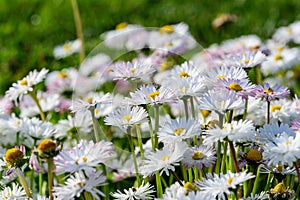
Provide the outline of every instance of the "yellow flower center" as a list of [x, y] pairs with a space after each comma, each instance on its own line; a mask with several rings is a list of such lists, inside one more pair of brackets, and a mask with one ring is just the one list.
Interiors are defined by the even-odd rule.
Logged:
[[249, 59], [245, 59], [244, 61], [245, 63], [249, 63], [251, 61]]
[[182, 71], [177, 74], [181, 77], [190, 77], [188, 73], [183, 71]]
[[130, 70], [133, 74], [136, 70], [136, 68], [130, 68]]
[[188, 92], [189, 88], [185, 87], [181, 88], [178, 90], [182, 93], [186, 94]]
[[252, 50], [256, 50], [260, 48], [260, 46], [258, 45], [256, 45], [252, 47]]
[[275, 112], [277, 110], [281, 110], [282, 106], [280, 105], [274, 105], [272, 106], [271, 106], [270, 110], [271, 112]]
[[167, 41], [166, 46], [173, 46], [173, 43], [172, 42], [168, 42]]
[[286, 189], [287, 191], [285, 184], [284, 186], [284, 182], [283, 184], [282, 182], [278, 184], [274, 187], [275, 188], [271, 190], [275, 193], [277, 193], [282, 194], [286, 192]]
[[177, 135], [179, 135], [184, 131], [186, 130], [183, 128], [178, 128], [173, 131], [175, 135], [179, 136]]
[[160, 160], [165, 161], [170, 159], [170, 156], [167, 155], [162, 157], [161, 156]]
[[233, 180], [233, 177], [229, 177], [227, 181], [229, 185], [230, 184], [231, 184]]
[[70, 51], [71, 49], [71, 45], [68, 43], [63, 45], [63, 49], [66, 51]]
[[212, 111], [206, 110], [201, 110], [201, 114], [202, 114], [204, 118], [207, 118], [211, 112]]
[[149, 100], [151, 98], [154, 100], [156, 96], [157, 96], [161, 93], [157, 91], [156, 91], [154, 92], [153, 92], [149, 94], [148, 95]]
[[[86, 156], [84, 156], [81, 158], [84, 163], [86, 163], [88, 159]], [[77, 158], [79, 159], [76, 159], [75, 163], [78, 165], [79, 164], [79, 160], [81, 159]]]
[[205, 154], [202, 152], [194, 152], [193, 156], [191, 157], [195, 160], [199, 160], [205, 157]]
[[99, 109], [95, 109], [94, 112], [96, 115], [100, 113], [100, 110]]
[[60, 78], [67, 78], [68, 77], [67, 73], [60, 71], [62, 72], [58, 72], [60, 73], [58, 74]]
[[217, 79], [221, 79], [224, 80], [225, 79], [225, 75], [219, 75], [218, 74]]
[[24, 79], [20, 81], [20, 85], [21, 85], [25, 86], [29, 84], [28, 83], [27, 79], [24, 78]]
[[164, 61], [166, 62], [164, 62], [160, 65], [160, 69], [161, 71], [165, 71], [172, 67], [173, 66], [172, 62]]
[[88, 97], [85, 99], [86, 101], [87, 102], [90, 104], [92, 103], [93, 99], [93, 97]]
[[282, 55], [278, 55], [280, 54], [276, 55], [274, 58], [276, 62], [277, 61], [283, 59]]
[[293, 143], [290, 143], [292, 142], [287, 141], [285, 143], [287, 146]]
[[23, 152], [16, 148], [12, 148], [8, 150], [7, 151], [5, 155], [5, 158], [6, 162], [11, 163], [15, 163], [23, 158], [24, 156]]
[[127, 120], [129, 122], [132, 118], [132, 116], [130, 115], [126, 115], [122, 117], [122, 119]]
[[50, 139], [46, 139], [42, 140], [38, 147], [38, 150], [41, 151], [51, 151], [56, 149], [57, 145], [55, 142]]
[[161, 27], [159, 32], [161, 33], [159, 34], [170, 34], [174, 32], [174, 26], [172, 25], [166, 25], [162, 27]]
[[228, 87], [228, 88], [237, 92], [241, 91], [242, 90], [244, 89], [238, 84], [234, 82], [235, 83], [231, 83]]
[[253, 149], [252, 149], [245, 155], [247, 156], [245, 156], [247, 160], [249, 160], [257, 162], [262, 160], [262, 153], [260, 151]]
[[196, 185], [195, 187], [192, 183], [188, 182], [186, 183], [185, 183], [183, 187], [187, 189], [196, 191]]
[[127, 27], [129, 25], [125, 22], [123, 22], [119, 24], [115, 27], [115, 30], [121, 30]]
[[280, 51], [284, 50], [284, 46], [281, 46], [277, 48], [277, 51], [282, 52]]
[[267, 89], [265, 89], [264, 92], [267, 93], [273, 93], [275, 91], [273, 89], [269, 88]]
[[106, 71], [110, 72], [114, 72], [115, 71], [111, 68], [110, 68]]
[[282, 165], [278, 165], [277, 168], [277, 169], [280, 173], [281, 171], [282, 173], [283, 167]]

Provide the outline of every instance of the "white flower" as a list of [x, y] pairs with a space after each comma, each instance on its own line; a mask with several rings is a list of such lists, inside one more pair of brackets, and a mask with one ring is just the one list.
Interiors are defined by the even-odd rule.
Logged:
[[111, 142], [102, 141], [95, 143], [92, 141], [81, 140], [79, 144], [71, 149], [63, 150], [54, 158], [54, 163], [56, 167], [55, 172], [58, 174], [62, 174], [66, 172], [70, 172], [72, 173], [81, 170], [88, 172], [93, 171], [95, 167], [102, 163], [104, 163], [113, 158], [115, 154], [114, 152], [114, 148]]
[[258, 194], [252, 195], [254, 194], [252, 194], [245, 199], [246, 200], [264, 200], [269, 199], [269, 195], [264, 191]]
[[81, 171], [77, 172], [73, 175], [72, 175], [65, 181], [65, 185], [61, 184], [58, 185], [53, 187], [53, 194], [57, 200], [72, 200], [76, 197], [80, 197], [81, 193], [85, 192], [85, 191], [91, 194], [96, 200], [101, 200], [100, 196], [106, 196], [96, 187], [103, 185], [106, 179], [106, 177], [102, 175], [102, 171], [98, 170], [100, 171], [88, 173], [87, 174]]
[[187, 149], [183, 157], [182, 163], [188, 168], [194, 167], [195, 168], [201, 169], [205, 166], [206, 167], [212, 166], [215, 162], [216, 158], [216, 151], [211, 147], [202, 145], [198, 147], [192, 147]]
[[105, 117], [104, 121], [107, 125], [111, 125], [119, 127], [122, 131], [126, 133], [128, 128], [136, 124], [139, 124], [147, 120], [148, 115], [145, 109], [141, 107], [135, 106], [133, 107], [127, 106], [116, 110], [116, 111], [109, 114]]
[[73, 54], [74, 53], [80, 52], [81, 48], [81, 40], [79, 39], [77, 39], [73, 41], [69, 41], [62, 45], [56, 46], [53, 51], [54, 57], [57, 59], [65, 58], [66, 57]]
[[153, 186], [152, 186], [148, 183], [144, 184], [144, 182], [138, 187], [134, 187], [127, 189], [129, 190], [124, 189], [124, 193], [123, 193], [119, 190], [116, 192], [110, 194], [115, 198], [113, 199], [122, 200], [146, 200], [155, 196], [151, 193], [154, 193], [155, 191]]
[[168, 177], [169, 175], [169, 170], [175, 171], [175, 167], [173, 166], [179, 165], [179, 163], [182, 159], [186, 149], [187, 149], [186, 143], [175, 143], [175, 145], [171, 147], [171, 145], [165, 146], [162, 150], [158, 150], [155, 152], [149, 152], [149, 154], [145, 156], [145, 160], [143, 164], [140, 168], [140, 173], [145, 177], [153, 175], [156, 172], [160, 172], [160, 176], [161, 175], [165, 172]]
[[29, 199], [26, 197], [26, 193], [22, 186], [17, 185], [19, 184], [13, 183], [12, 185], [12, 189], [11, 187], [5, 187], [0, 193], [0, 199], [3, 200], [24, 200]]
[[17, 83], [13, 83], [12, 85], [6, 93], [6, 97], [10, 99], [15, 101], [19, 98], [20, 100], [23, 96], [23, 95], [27, 94], [33, 91], [33, 87], [39, 83], [45, 78], [47, 73], [48, 73], [48, 70], [43, 68], [40, 72], [36, 72], [38, 71], [36, 70], [29, 72], [29, 74], [21, 80], [20, 79]]

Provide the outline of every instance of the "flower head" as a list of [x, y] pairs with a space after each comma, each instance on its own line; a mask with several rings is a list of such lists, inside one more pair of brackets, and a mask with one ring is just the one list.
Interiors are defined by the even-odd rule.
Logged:
[[182, 163], [188, 168], [194, 167], [200, 169], [201, 169], [205, 166], [206, 167], [212, 166], [215, 163], [216, 159], [216, 151], [211, 147], [210, 147], [202, 145], [198, 147], [192, 147], [187, 149], [183, 157]]
[[275, 100], [281, 99], [287, 97], [290, 93], [289, 89], [287, 87], [276, 84], [272, 86], [269, 85], [269, 83], [264, 83], [264, 85], [263, 86], [259, 85], [257, 86], [256, 91], [256, 98], [262, 98], [269, 102]]

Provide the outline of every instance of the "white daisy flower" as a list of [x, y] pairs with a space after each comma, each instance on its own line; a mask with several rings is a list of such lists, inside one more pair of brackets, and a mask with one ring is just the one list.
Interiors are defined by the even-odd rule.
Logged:
[[209, 193], [216, 199], [217, 198], [223, 200], [227, 199], [226, 195], [232, 194], [232, 190], [237, 188], [239, 185], [248, 180], [255, 177], [252, 173], [247, 173], [247, 171], [237, 173], [233, 173], [229, 171], [228, 170], [227, 174], [208, 174], [206, 179], [204, 179], [201, 181], [196, 181], [196, 184], [202, 192]]
[[199, 106], [200, 109], [214, 111], [217, 113], [224, 115], [227, 111], [237, 109], [244, 109], [245, 104], [242, 98], [236, 94], [236, 92], [230, 90], [224, 89], [216, 89], [214, 90], [210, 90], [202, 96], [203, 97], [198, 98]]
[[247, 120], [243, 121], [244, 120], [241, 120], [237, 121], [233, 121], [230, 123], [224, 123], [223, 127], [221, 129], [220, 127], [216, 125], [216, 126], [210, 129], [205, 131], [204, 135], [206, 136], [204, 139], [204, 144], [208, 144], [207, 145], [211, 144], [215, 142], [224, 140], [226, 138], [231, 141], [238, 142], [243, 142], [252, 141], [253, 137], [255, 137], [256, 131], [255, 132], [255, 127], [252, 121]]
[[62, 174], [68, 172], [72, 173], [77, 171], [82, 170], [89, 172], [93, 171], [95, 167], [102, 163], [104, 163], [111, 159], [115, 156], [113, 144], [111, 142], [103, 141], [103, 140], [97, 143], [95, 143], [92, 141], [81, 140], [79, 144], [71, 149], [62, 150], [55, 158], [54, 156], [55, 172], [58, 174]]
[[168, 144], [171, 143], [178, 141], [181, 141], [189, 138], [193, 138], [195, 136], [200, 136], [202, 131], [201, 128], [201, 123], [197, 120], [191, 119], [187, 120], [184, 118], [179, 118], [172, 120], [168, 121], [162, 125], [158, 132], [158, 136], [161, 141]]
[[270, 104], [270, 122], [273, 123], [280, 122], [284, 124], [290, 124], [294, 119], [298, 118], [300, 112], [298, 111], [296, 106], [294, 102], [288, 99], [279, 99], [281, 100], [273, 101]]
[[269, 195], [264, 191], [258, 194], [252, 194], [245, 199], [246, 200], [264, 200], [269, 199]]
[[144, 185], [144, 181], [139, 187], [134, 187], [127, 189], [129, 190], [125, 189], [124, 190], [123, 194], [120, 190], [116, 190], [118, 191], [114, 193], [111, 193], [111, 196], [118, 200], [146, 200], [152, 198], [153, 200], [154, 196], [155, 195], [151, 194], [155, 192], [154, 187], [155, 186], [150, 185], [149, 182], [145, 184]]
[[273, 141], [267, 142], [264, 146], [263, 158], [267, 161], [268, 165], [283, 165], [287, 164], [289, 166], [293, 166], [293, 162], [298, 161], [296, 160], [300, 158], [300, 136], [296, 133], [296, 137], [290, 136], [288, 134], [284, 133], [273, 139]]
[[17, 133], [20, 132], [21, 128], [22, 120], [18, 118], [13, 114], [11, 116], [3, 118], [0, 118], [0, 127], [1, 143], [2, 145], [6, 145], [9, 144], [14, 145], [16, 140]]
[[122, 131], [126, 133], [128, 128], [136, 124], [139, 124], [143, 122], [147, 121], [148, 114], [147, 113], [145, 109], [141, 107], [135, 106], [133, 107], [127, 106], [117, 110], [114, 112], [110, 113], [105, 117], [104, 122], [108, 125], [116, 126], [120, 128]]
[[102, 175], [102, 171], [100, 170], [96, 172], [87, 173], [81, 172], [83, 171], [76, 172], [68, 178], [65, 182], [65, 184], [59, 184], [58, 186], [54, 186], [53, 189], [53, 194], [57, 200], [72, 200], [76, 197], [78, 198], [85, 191], [91, 194], [96, 200], [101, 200], [100, 196], [106, 196], [97, 188], [105, 183], [106, 177]]
[[148, 86], [143, 86], [133, 93], [131, 91], [130, 94], [131, 98], [129, 99], [128, 97], [127, 99], [131, 104], [136, 105], [141, 105], [148, 104], [150, 105], [167, 103], [174, 102], [176, 101], [177, 97], [174, 91], [170, 88], [169, 88], [162, 86], [158, 88], [153, 85], [146, 85]]
[[65, 58], [66, 57], [73, 54], [73, 53], [77, 53], [80, 52], [81, 48], [81, 40], [79, 39], [77, 39], [73, 41], [69, 41], [62, 45], [56, 46], [53, 51], [54, 57], [57, 59]]
[[170, 78], [175, 78], [175, 79], [179, 78], [188, 77], [198, 77], [200, 73], [200, 69], [198, 69], [194, 64], [193, 66], [193, 62], [189, 61], [190, 62], [186, 61], [183, 64], [175, 66], [174, 68], [170, 70]]
[[0, 192], [0, 199], [3, 200], [26, 200], [29, 198], [26, 195], [26, 193], [22, 186], [17, 185], [19, 184], [14, 183], [13, 182], [12, 187], [6, 187], [1, 191]]
[[221, 46], [221, 48], [226, 50], [229, 52], [233, 50], [237, 51], [248, 50], [254, 50], [258, 49], [261, 45], [262, 43], [260, 37], [259, 37], [256, 35], [243, 35], [243, 36], [236, 38], [224, 41]]
[[176, 143], [171, 148], [171, 145], [165, 146], [162, 150], [158, 150], [155, 152], [151, 152], [150, 151], [148, 155], [145, 155], [145, 159], [142, 166], [140, 168], [140, 173], [145, 177], [150, 176], [157, 172], [160, 172], [160, 176], [161, 175], [165, 172], [168, 177], [169, 175], [169, 170], [175, 171], [175, 166], [179, 165], [179, 163], [182, 159], [184, 154], [187, 147], [186, 143]]
[[188, 168], [194, 167], [195, 168], [202, 169], [204, 166], [207, 167], [211, 166], [215, 163], [216, 159], [216, 152], [212, 147], [201, 145], [202, 146], [195, 147], [191, 147], [186, 150], [184, 155], [183, 158], [182, 163]]
[[47, 73], [48, 73], [48, 69], [44, 69], [44, 68], [39, 72], [36, 70], [29, 72], [29, 74], [21, 80], [20, 79], [17, 83], [13, 83], [12, 85], [6, 93], [5, 96], [11, 100], [12, 100], [16, 101], [18, 98], [20, 99], [25, 95], [33, 91], [33, 87], [39, 83], [45, 78]]

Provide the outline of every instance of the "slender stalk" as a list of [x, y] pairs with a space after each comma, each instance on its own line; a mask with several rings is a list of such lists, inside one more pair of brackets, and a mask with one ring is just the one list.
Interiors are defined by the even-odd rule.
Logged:
[[[220, 173], [221, 157], [221, 148], [222, 144], [221, 141], [218, 141], [217, 148], [217, 159], [215, 169], [215, 173], [219, 174]], [[219, 127], [222, 128], [223, 126], [223, 118], [224, 118], [223, 114], [219, 113]]]
[[257, 84], [262, 84], [262, 76], [260, 68], [260, 66], [256, 66], [255, 70], [256, 68], [256, 72]]
[[293, 163], [297, 173], [298, 181], [299, 186], [300, 184], [300, 172], [296, 161]]
[[90, 194], [86, 191], [85, 192], [84, 190], [83, 195], [84, 200], [93, 200], [93, 199]]
[[186, 168], [181, 164], [181, 169], [183, 178], [185, 182], [188, 182], [188, 176]]
[[[105, 198], [103, 199], [108, 200], [110, 199], [109, 192], [109, 185], [107, 184], [106, 183], [103, 187], [103, 189], [105, 194]], [[103, 175], [104, 174], [107, 178], [108, 176], [105, 164], [102, 164]]]
[[185, 98], [181, 99], [183, 100], [185, 113], [186, 121], [187, 121], [189, 117], [189, 113], [187, 99]]
[[163, 191], [161, 181], [161, 177], [159, 173], [160, 172], [156, 172], [155, 177], [156, 175], [156, 179], [157, 193], [157, 197], [160, 198], [162, 197]]
[[130, 148], [132, 153], [134, 164], [135, 171], [136, 175], [136, 179], [138, 183], [139, 187], [141, 184], [141, 180], [139, 176], [137, 161], [135, 153], [135, 150], [132, 137], [131, 132], [131, 128], [129, 127], [128, 126], [127, 133], [129, 141]]
[[247, 116], [248, 104], [248, 96], [245, 101], [245, 106], [242, 120], [245, 121]]
[[77, 0], [71, 0], [72, 7], [74, 19], [75, 22], [76, 32], [78, 38], [81, 42], [81, 47], [79, 56], [80, 58], [80, 63], [82, 63], [84, 61], [85, 57], [85, 50], [84, 39], [83, 34], [81, 21], [80, 14], [77, 2]]
[[228, 143], [229, 142], [225, 141], [223, 147], [223, 151], [224, 153], [223, 154], [221, 166], [221, 172], [225, 173], [226, 172], [225, 167], [225, 166], [227, 159], [227, 151]]
[[42, 121], [45, 121], [45, 115], [40, 105], [39, 101], [34, 93], [35, 92], [32, 92], [28, 93], [29, 95], [33, 100], [37, 106], [39, 111], [40, 115]]
[[253, 188], [252, 190], [252, 194], [256, 194], [259, 184], [259, 180], [260, 176], [261, 172], [260, 174], [260, 167], [261, 169], [260, 165], [257, 169], [256, 175]]
[[32, 195], [28, 186], [27, 182], [23, 173], [18, 167], [16, 170], [16, 171], [20, 180], [21, 184], [23, 187], [25, 191], [28, 198], [32, 198]]
[[141, 126], [137, 125], [134, 127], [136, 128], [136, 132], [139, 146], [140, 149], [141, 159], [144, 160], [144, 152], [142, 139], [140, 127]]
[[193, 182], [193, 172], [191, 167], [190, 169], [188, 169], [189, 178], [189, 182]]
[[236, 153], [234, 145], [232, 141], [229, 141], [229, 144], [233, 160], [235, 168], [236, 173], [240, 172], [239, 171], [239, 168], [237, 160]]
[[149, 128], [150, 135], [152, 147], [152, 152], [156, 151], [155, 150], [155, 138], [152, 125], [150, 116], [149, 118], [149, 122], [148, 120]]
[[184, 186], [181, 180], [177, 175], [176, 172], [171, 170], [171, 172], [174, 176], [178, 182], [181, 186]]
[[101, 140], [101, 135], [103, 135], [99, 125], [99, 123], [95, 116], [94, 109], [90, 109], [91, 114], [92, 118], [94, 133], [95, 141], [98, 142]]
[[267, 114], [266, 123], [269, 124], [270, 124], [270, 101], [267, 101]]
[[196, 117], [195, 109], [194, 102], [194, 97], [190, 97], [190, 102], [191, 106], [192, 116], [195, 120]]
[[156, 105], [154, 106], [155, 110], [155, 125], [154, 132], [155, 144], [155, 148], [158, 148], [158, 135], [157, 135], [159, 127], [159, 105]]
[[53, 200], [54, 199], [52, 191], [53, 185], [53, 171], [52, 173], [53, 167], [53, 159], [52, 157], [47, 159], [48, 169], [48, 187], [50, 200]]
[[265, 191], [269, 190], [270, 180], [271, 182], [271, 176], [272, 176], [270, 172], [268, 175], [268, 176], [266, 184], [264, 190]]

